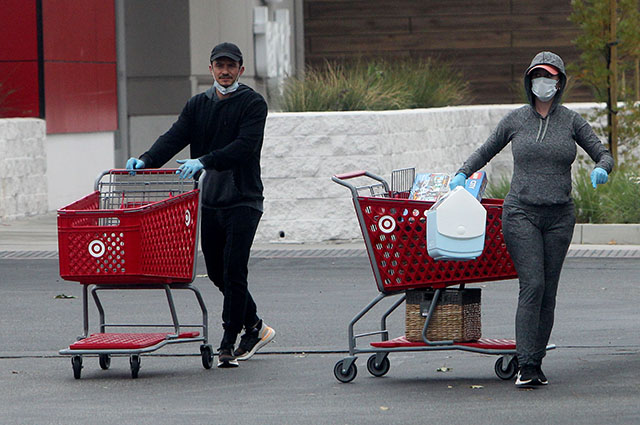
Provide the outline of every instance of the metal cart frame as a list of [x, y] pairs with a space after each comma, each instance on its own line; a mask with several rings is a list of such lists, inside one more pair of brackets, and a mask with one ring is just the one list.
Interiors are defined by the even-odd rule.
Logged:
[[[337, 362], [334, 368], [334, 376], [341, 382], [349, 382], [356, 378], [357, 372], [356, 362], [358, 353], [372, 353], [367, 362], [367, 369], [374, 377], [384, 376], [390, 369], [389, 353], [447, 350], [458, 350], [500, 356], [494, 366], [495, 375], [504, 380], [512, 379], [516, 374], [518, 367], [514, 340], [482, 338], [475, 342], [432, 341], [427, 338], [427, 330], [443, 291], [447, 287], [457, 285], [462, 289], [468, 283], [518, 278], [502, 239], [501, 218], [502, 200], [483, 199], [483, 204], [488, 211], [487, 236], [485, 243], [485, 251], [478, 259], [469, 261], [435, 261], [426, 254], [426, 212], [434, 202], [409, 200], [409, 190], [414, 180], [415, 170], [410, 168], [392, 171], [392, 188], [383, 177], [363, 170], [333, 176], [332, 180], [350, 190], [379, 294], [352, 319], [348, 326], [348, 338], [349, 356]], [[422, 342], [410, 342], [404, 336], [390, 340], [386, 320], [406, 299], [405, 290], [430, 288], [435, 290], [422, 331]], [[398, 299], [382, 314], [379, 330], [356, 334], [353, 327], [384, 298], [399, 295]], [[370, 348], [357, 347], [358, 338], [380, 335], [381, 341], [372, 343]], [[375, 183], [357, 186], [347, 181], [359, 177], [373, 179]], [[409, 245], [414, 250], [408, 253], [403, 250]], [[553, 349], [555, 345], [549, 344], [546, 350]]]
[[[75, 379], [81, 378], [83, 355], [97, 355], [101, 369], [109, 369], [112, 356], [129, 356], [131, 378], [138, 378], [141, 354], [149, 353], [169, 344], [201, 342], [200, 351], [204, 368], [209, 369], [213, 363], [213, 349], [208, 343], [208, 312], [200, 291], [192, 284], [195, 279], [200, 221], [199, 209], [201, 197], [198, 180], [181, 180], [174, 169], [138, 170], [133, 174], [126, 170], [107, 170], [96, 179], [93, 193], [58, 211], [60, 270], [62, 278], [82, 283], [82, 302], [83, 332], [69, 348], [59, 350], [60, 355], [70, 355]], [[97, 292], [113, 290], [164, 290], [172, 322], [168, 324], [150, 323], [107, 323], [104, 306]], [[180, 323], [172, 294], [172, 290], [187, 290], [193, 293], [201, 312], [202, 322], [193, 324]], [[152, 259], [161, 249], [149, 247], [156, 232], [179, 233], [178, 240], [188, 245], [177, 250], [164, 247], [162, 261]], [[89, 335], [89, 289], [99, 315], [99, 333]], [[172, 332], [118, 333], [107, 333], [107, 328], [170, 328]], [[184, 332], [184, 328], [201, 330]]]

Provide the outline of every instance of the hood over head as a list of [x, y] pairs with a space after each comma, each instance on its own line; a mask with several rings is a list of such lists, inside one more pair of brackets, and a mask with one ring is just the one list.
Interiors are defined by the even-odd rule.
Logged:
[[529, 102], [533, 107], [535, 95], [533, 95], [531, 88], [531, 77], [529, 73], [532, 69], [540, 65], [550, 65], [559, 71], [560, 81], [560, 86], [553, 100], [552, 111], [561, 101], [562, 95], [566, 86], [567, 78], [563, 60], [556, 54], [548, 51], [544, 51], [537, 54], [533, 59], [524, 74], [524, 87]]

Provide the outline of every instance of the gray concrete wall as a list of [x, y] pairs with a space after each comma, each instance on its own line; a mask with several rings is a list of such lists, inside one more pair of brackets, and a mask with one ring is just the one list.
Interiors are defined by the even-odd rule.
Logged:
[[126, 74], [127, 82], [127, 102], [129, 115], [150, 115], [178, 113], [187, 98], [191, 96], [190, 64], [191, 58], [189, 24], [189, 0], [126, 0], [125, 5]]
[[[262, 167], [265, 190], [265, 212], [256, 237], [257, 242], [318, 242], [330, 240], [355, 240], [361, 237], [349, 191], [331, 181], [331, 175], [364, 169], [388, 179], [393, 169], [415, 167], [417, 172], [455, 172], [466, 157], [483, 142], [505, 113], [520, 105], [495, 105], [491, 106], [469, 106], [413, 110], [370, 112], [270, 113], [267, 119], [262, 157]], [[48, 184], [49, 209], [55, 209], [90, 192], [94, 179], [98, 173], [113, 166], [109, 149], [113, 149], [113, 142], [105, 135], [78, 135], [73, 140], [48, 136], [46, 152], [43, 143], [31, 142], [24, 145], [32, 151], [24, 155], [36, 158], [46, 157], [45, 165], [29, 172], [47, 172], [47, 176], [30, 177], [31, 186], [20, 187], [21, 182], [13, 177], [19, 170], [11, 159], [29, 162], [28, 158], [17, 158], [7, 150], [7, 140], [18, 139], [14, 125], [6, 125], [0, 120], [0, 160], [4, 160], [0, 169], [4, 173], [3, 188], [5, 194], [1, 206], [19, 194], [26, 199], [37, 198]], [[174, 114], [152, 117], [132, 117], [130, 134], [139, 141], [138, 156], [176, 119]], [[511, 155], [508, 147], [485, 167], [491, 181], [511, 172]], [[575, 243], [603, 243], [595, 230], [579, 228], [574, 236]], [[619, 236], [611, 237], [619, 243], [634, 237], [632, 231], [624, 227], [609, 228]], [[585, 115], [595, 104], [567, 105]], [[182, 151], [175, 158], [188, 158], [188, 151]], [[58, 165], [74, 163], [73, 171]], [[20, 214], [34, 214], [41, 210], [31, 209]], [[7, 214], [5, 206], [4, 216], [16, 216], [15, 209]], [[33, 137], [35, 129], [27, 130], [27, 138]], [[166, 166], [175, 167], [173, 159]]]
[[256, 76], [253, 26], [254, 7], [268, 5], [271, 15], [278, 9], [288, 9], [292, 34], [290, 41], [292, 68], [303, 68], [303, 49], [298, 44], [303, 43], [302, 30], [302, 0], [283, 0], [278, 2], [251, 0], [123, 0], [124, 34], [118, 47], [125, 51], [125, 71], [121, 83], [126, 84], [126, 117], [120, 125], [123, 129], [117, 136], [115, 158], [116, 166], [123, 167], [128, 156], [135, 156], [145, 151], [158, 135], [167, 130], [188, 99], [210, 87], [213, 81], [208, 69], [210, 52], [213, 46], [224, 41], [231, 41], [237, 44], [243, 52], [245, 71], [241, 81], [265, 96], [272, 108], [276, 107], [276, 100], [269, 97], [276, 91], [275, 82]]
[[47, 200], [47, 161], [45, 147], [45, 121], [33, 118], [11, 118], [9, 119], [0, 119], [0, 222], [21, 217], [45, 213], [48, 209]]

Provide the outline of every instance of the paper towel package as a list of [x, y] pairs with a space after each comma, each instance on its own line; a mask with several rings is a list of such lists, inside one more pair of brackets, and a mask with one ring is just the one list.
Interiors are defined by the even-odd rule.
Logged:
[[431, 207], [427, 212], [427, 250], [429, 255], [436, 260], [472, 260], [481, 255], [484, 248], [484, 244], [486, 225], [486, 210], [476, 198], [460, 185]]

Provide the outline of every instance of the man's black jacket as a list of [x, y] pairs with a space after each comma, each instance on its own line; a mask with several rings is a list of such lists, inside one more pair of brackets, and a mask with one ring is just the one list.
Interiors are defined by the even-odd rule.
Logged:
[[177, 120], [167, 132], [158, 138], [151, 148], [140, 157], [147, 169], [161, 167], [183, 148], [189, 145], [191, 158], [198, 158], [204, 165], [207, 172], [203, 186], [203, 206], [214, 208], [225, 208], [237, 206], [248, 206], [262, 210], [263, 188], [261, 179], [260, 158], [267, 112], [267, 104], [262, 96], [246, 85], [240, 84], [239, 89], [226, 99], [217, 99], [213, 87], [193, 97], [188, 101]]

